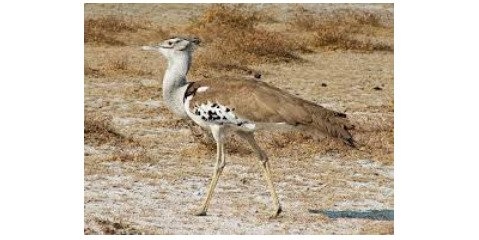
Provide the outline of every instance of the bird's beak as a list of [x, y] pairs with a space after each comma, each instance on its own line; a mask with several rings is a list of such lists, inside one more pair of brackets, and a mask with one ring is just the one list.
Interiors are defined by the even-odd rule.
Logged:
[[142, 50], [149, 51], [158, 51], [158, 48], [160, 47], [156, 46], [144, 46], [143, 45]]

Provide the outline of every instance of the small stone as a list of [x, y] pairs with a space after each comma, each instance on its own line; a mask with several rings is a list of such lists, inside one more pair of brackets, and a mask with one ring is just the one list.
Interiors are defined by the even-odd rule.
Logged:
[[381, 87], [377, 86], [372, 89], [378, 91], [383, 90]]
[[321, 86], [323, 87], [327, 87], [327, 84], [326, 83], [322, 83]]
[[321, 210], [313, 209], [308, 209], [308, 212], [316, 214], [321, 213]]

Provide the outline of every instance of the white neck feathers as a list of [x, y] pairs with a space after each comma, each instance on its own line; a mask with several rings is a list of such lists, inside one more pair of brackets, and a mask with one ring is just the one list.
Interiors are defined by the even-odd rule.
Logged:
[[167, 57], [168, 63], [168, 67], [165, 73], [163, 80], [163, 98], [168, 107], [176, 114], [182, 117], [187, 117], [186, 113], [184, 109], [183, 102], [184, 95], [187, 85], [187, 81], [186, 76], [188, 72], [191, 62], [191, 52], [187, 51], [177, 51]]

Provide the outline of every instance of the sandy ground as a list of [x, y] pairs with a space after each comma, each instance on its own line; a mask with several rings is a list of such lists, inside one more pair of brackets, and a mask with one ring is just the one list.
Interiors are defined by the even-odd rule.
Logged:
[[[85, 46], [85, 61], [92, 65], [100, 65], [102, 56], [115, 52], [133, 56], [131, 61], [142, 63], [153, 76], [131, 76], [120, 74], [113, 76], [85, 76], [85, 111], [109, 115], [114, 129], [137, 142], [145, 149], [147, 159], [125, 160], [112, 158], [119, 146], [108, 144], [97, 145], [85, 143], [84, 229], [86, 234], [348, 234], [394, 234], [394, 228], [393, 105], [393, 52], [360, 53], [356, 52], [318, 52], [301, 56], [308, 61], [301, 63], [261, 64], [253, 67], [262, 70], [262, 80], [285, 89], [294, 94], [333, 109], [346, 112], [353, 118], [365, 116], [372, 121], [383, 121], [382, 125], [372, 131], [377, 135], [365, 135], [361, 140], [366, 143], [368, 136], [385, 138], [379, 155], [359, 150], [352, 155], [352, 150], [320, 142], [298, 136], [259, 134], [261, 144], [270, 156], [274, 180], [284, 211], [278, 219], [268, 219], [271, 200], [259, 167], [252, 153], [245, 147], [231, 150], [227, 157], [227, 165], [218, 185], [207, 217], [198, 217], [191, 215], [201, 204], [213, 170], [214, 151], [195, 141], [188, 127], [168, 112], [161, 98], [161, 78], [165, 63], [159, 55], [141, 52], [134, 46], [113, 47]], [[136, 14], [150, 17], [155, 21], [171, 21], [176, 16], [198, 16], [203, 9], [184, 5], [147, 7], [139, 5], [85, 5], [85, 16], [108, 14]], [[378, 11], [392, 12], [392, 7], [380, 5], [365, 5]], [[166, 15], [154, 15], [159, 8]], [[124, 151], [138, 151], [133, 148]], [[381, 91], [372, 89], [379, 86]]]

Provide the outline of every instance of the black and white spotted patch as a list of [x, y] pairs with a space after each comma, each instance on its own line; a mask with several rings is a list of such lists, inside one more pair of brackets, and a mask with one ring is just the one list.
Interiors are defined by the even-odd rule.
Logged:
[[213, 122], [219, 124], [234, 124], [240, 126], [248, 122], [243, 119], [238, 118], [234, 113], [234, 109], [215, 103], [207, 102], [209, 103], [202, 104], [194, 107], [192, 111], [194, 115], [198, 116], [203, 121], [209, 122]]
[[246, 119], [242, 119], [235, 114], [234, 109], [216, 102], [212, 102], [202, 103], [201, 105], [197, 105], [190, 109], [190, 100], [194, 97], [195, 93], [200, 93], [208, 90], [209, 86], [203, 86], [198, 88], [197, 88], [189, 94], [185, 94], [185, 98], [184, 103], [185, 109], [190, 117], [199, 125], [205, 126], [213, 124], [220, 125], [233, 125], [244, 129], [255, 130], [255, 124], [250, 122]]
[[202, 104], [193, 108], [191, 112], [192, 112], [196, 119], [206, 124], [229, 125], [234, 125], [238, 127], [254, 130], [255, 125], [244, 119], [237, 117], [235, 113], [234, 114], [234, 109], [215, 103], [207, 102], [209, 103]]

